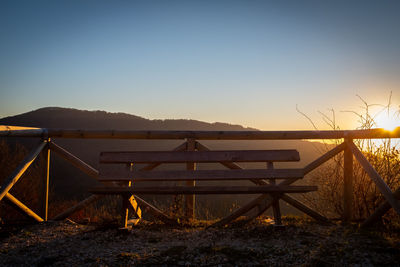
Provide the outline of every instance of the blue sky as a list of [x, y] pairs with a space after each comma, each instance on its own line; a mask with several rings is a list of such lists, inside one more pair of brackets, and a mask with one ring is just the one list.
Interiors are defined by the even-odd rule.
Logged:
[[354, 128], [356, 118], [340, 110], [359, 110], [361, 103], [356, 95], [360, 95], [369, 103], [386, 103], [392, 90], [394, 107], [400, 104], [400, 1], [175, 1], [13, 1], [1, 0], [0, 7], [0, 117], [13, 115], [47, 106], [56, 106], [129, 113], [153, 119], [176, 118], [191, 118], [210, 122], [221, 121], [267, 130], [278, 129], [310, 129], [311, 125], [296, 110], [296, 105], [318, 123], [321, 119], [318, 110], [325, 112], [329, 108], [336, 109], [341, 128]]

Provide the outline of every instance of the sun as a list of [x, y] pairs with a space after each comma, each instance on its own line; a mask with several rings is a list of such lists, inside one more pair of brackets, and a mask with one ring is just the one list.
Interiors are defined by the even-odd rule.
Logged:
[[379, 128], [383, 128], [387, 130], [392, 131], [396, 128], [400, 126], [400, 117], [393, 114], [394, 113], [391, 114], [386, 112], [382, 112], [375, 118], [376, 126]]

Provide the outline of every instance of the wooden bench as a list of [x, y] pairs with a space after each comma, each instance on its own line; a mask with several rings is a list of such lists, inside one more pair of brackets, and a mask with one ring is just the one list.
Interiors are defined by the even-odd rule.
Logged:
[[[275, 220], [277, 224], [281, 223], [279, 204], [279, 195], [285, 193], [303, 193], [317, 190], [317, 186], [280, 186], [275, 183], [275, 179], [296, 180], [303, 177], [303, 169], [274, 169], [273, 162], [283, 162], [300, 161], [298, 150], [230, 150], [228, 151], [141, 151], [119, 152], [100, 152], [100, 164], [123, 164], [131, 167], [115, 173], [105, 173], [100, 170], [99, 179], [104, 185], [93, 188], [89, 191], [95, 194], [122, 195], [123, 199], [123, 224], [126, 228], [128, 224], [128, 207], [132, 207], [140, 219], [141, 211], [134, 199], [136, 194], [182, 194], [186, 195], [205, 194], [272, 194], [275, 199], [273, 204]], [[266, 162], [266, 167], [262, 169], [236, 169], [222, 170], [218, 169], [206, 170], [196, 170], [192, 165], [192, 170], [170, 170], [148, 171], [159, 165], [166, 163], [184, 163], [188, 164], [203, 163], [221, 163], [225, 165], [234, 162]], [[207, 186], [194, 186], [194, 181], [220, 181], [221, 185]], [[250, 180], [256, 184], [251, 186], [230, 185], [229, 181]], [[147, 163], [150, 167], [144, 170], [133, 170], [132, 164]], [[186, 185], [173, 185], [167, 186], [159, 183], [168, 181], [187, 181]], [[150, 182], [151, 186], [132, 186], [141, 182]], [[269, 180], [268, 184], [262, 180]]]

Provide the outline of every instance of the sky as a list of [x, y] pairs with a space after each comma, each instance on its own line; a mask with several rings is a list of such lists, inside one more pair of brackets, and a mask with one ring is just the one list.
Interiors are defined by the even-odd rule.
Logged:
[[49, 106], [128, 113], [151, 119], [193, 119], [211, 122], [224, 122], [267, 130], [284, 130], [313, 129], [312, 125], [296, 108], [309, 117], [319, 129], [330, 128], [322, 119], [321, 112], [330, 117], [333, 108], [337, 124], [343, 129], [357, 128], [357, 116], [347, 111], [362, 112], [363, 103], [357, 95], [370, 104], [387, 104], [390, 96], [394, 111], [400, 109], [400, 7], [400, 1], [256, 1], [135, 1], [67, 0], [38, 1], [0, 0], [0, 117], [10, 116]]

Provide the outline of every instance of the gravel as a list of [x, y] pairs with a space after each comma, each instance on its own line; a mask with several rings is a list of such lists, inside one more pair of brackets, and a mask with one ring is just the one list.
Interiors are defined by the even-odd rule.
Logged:
[[198, 223], [177, 228], [144, 221], [130, 230], [120, 230], [115, 224], [109, 223], [86, 225], [80, 225], [68, 220], [64, 221], [20, 226], [0, 226], [0, 266], [147, 266], [263, 266], [267, 265], [282, 266], [400, 266], [400, 232], [361, 231], [355, 225], [343, 226], [338, 224], [328, 225], [320, 225], [310, 220], [302, 218], [289, 217], [284, 219], [285, 228], [273, 227], [267, 217], [245, 225], [239, 222], [224, 228], [207, 228], [207, 223]]

